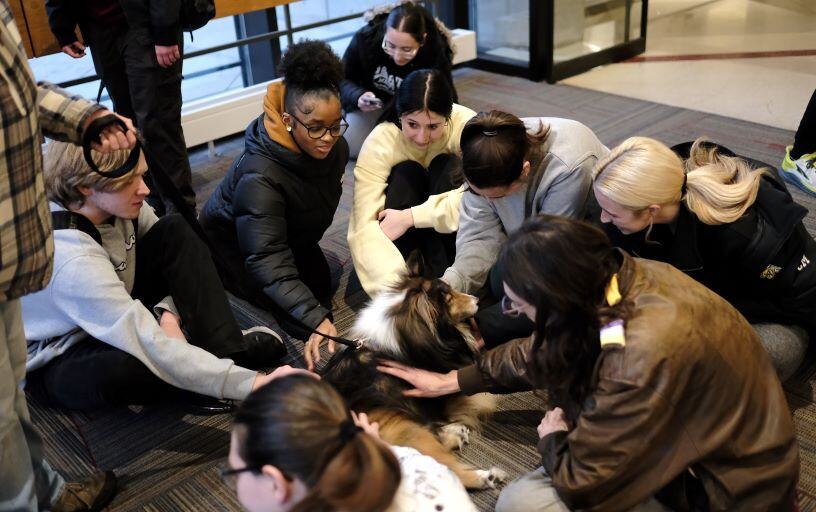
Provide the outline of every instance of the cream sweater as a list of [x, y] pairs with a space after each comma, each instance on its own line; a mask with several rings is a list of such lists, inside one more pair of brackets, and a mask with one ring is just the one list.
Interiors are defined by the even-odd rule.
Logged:
[[[399, 277], [406, 268], [405, 261], [397, 248], [380, 228], [377, 216], [384, 207], [387, 182], [391, 170], [396, 164], [408, 160], [415, 161], [427, 168], [435, 157], [444, 153], [460, 154], [460, 136], [465, 123], [477, 113], [466, 107], [455, 104], [445, 134], [423, 151], [418, 148], [404, 136], [397, 126], [389, 122], [379, 124], [366, 139], [360, 152], [354, 172], [355, 184], [353, 206], [349, 222], [348, 241], [355, 269], [365, 291], [372, 296]], [[432, 228], [441, 233], [450, 233], [458, 230], [459, 210], [463, 187], [445, 193], [431, 196], [426, 202], [411, 209], [416, 228]]]

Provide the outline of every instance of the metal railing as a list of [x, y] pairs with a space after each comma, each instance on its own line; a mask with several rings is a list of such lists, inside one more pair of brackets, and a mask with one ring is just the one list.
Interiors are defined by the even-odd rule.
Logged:
[[[283, 7], [284, 20], [288, 28], [242, 38], [233, 41], [188, 53], [183, 55], [184, 59], [194, 58], [225, 50], [274, 39], [286, 36], [288, 44], [294, 44], [294, 34], [305, 31], [340, 23], [362, 17], [368, 10], [303, 25], [292, 27], [290, 5], [286, 3]], [[101, 78], [96, 74], [59, 83], [58, 86], [65, 88], [95, 81]], [[193, 78], [225, 69], [224, 66], [216, 66], [185, 75], [185, 78]], [[420, 3], [425, 4], [433, 14], [438, 12], [438, 0], [428, 0]], [[355, 32], [351, 32], [330, 37], [324, 40], [331, 41], [351, 36]]]

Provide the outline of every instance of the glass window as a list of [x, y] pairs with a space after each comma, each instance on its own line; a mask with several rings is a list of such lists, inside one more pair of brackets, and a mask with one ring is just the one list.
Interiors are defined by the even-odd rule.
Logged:
[[487, 55], [502, 60], [512, 61], [516, 63], [528, 63], [530, 58], [529, 25], [530, 21], [529, 0], [511, 0], [500, 2], [493, 0], [470, 0], [470, 11], [472, 15], [471, 25], [476, 32], [478, 53]]
[[[605, 49], [626, 41], [627, 23], [627, 10], [631, 5], [631, 0], [622, 1], [616, 0], [554, 0], [554, 62], [561, 62]], [[637, 7], [637, 22], [629, 19], [630, 27], [637, 26], [636, 34], [630, 34], [630, 39], [639, 37], [640, 5]]]

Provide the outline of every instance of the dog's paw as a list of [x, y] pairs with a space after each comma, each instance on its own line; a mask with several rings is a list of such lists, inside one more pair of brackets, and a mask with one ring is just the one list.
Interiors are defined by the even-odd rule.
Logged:
[[503, 483], [507, 481], [509, 475], [503, 470], [497, 467], [493, 467], [487, 470], [477, 470], [478, 475], [482, 478], [482, 484], [481, 488], [486, 489], [494, 489], [498, 487]]
[[439, 436], [444, 446], [450, 449], [461, 449], [464, 445], [469, 443], [470, 428], [460, 423], [452, 423], [439, 428]]

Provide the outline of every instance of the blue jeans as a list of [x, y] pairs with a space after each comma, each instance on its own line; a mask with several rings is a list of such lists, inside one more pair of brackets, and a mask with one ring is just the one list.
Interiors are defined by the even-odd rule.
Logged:
[[0, 512], [33, 511], [49, 508], [61, 491], [65, 482], [62, 477], [51, 468], [43, 457], [41, 440], [31, 423], [22, 385], [26, 370], [26, 343], [22, 322], [20, 300], [14, 300], [0, 304], [0, 476]]

